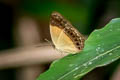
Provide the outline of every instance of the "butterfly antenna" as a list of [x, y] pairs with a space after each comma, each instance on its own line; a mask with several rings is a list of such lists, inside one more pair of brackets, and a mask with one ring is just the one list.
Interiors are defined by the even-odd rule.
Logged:
[[47, 42], [51, 45], [51, 46], [55, 48], [55, 47], [52, 42], [47, 39], [43, 39]]
[[[51, 46], [50, 45], [53, 46], [52, 42], [49, 41], [50, 40], [44, 39], [45, 41], [48, 42], [48, 43], [39, 43], [39, 44], [35, 45], [35, 47]], [[48, 44], [48, 43], [50, 43]]]

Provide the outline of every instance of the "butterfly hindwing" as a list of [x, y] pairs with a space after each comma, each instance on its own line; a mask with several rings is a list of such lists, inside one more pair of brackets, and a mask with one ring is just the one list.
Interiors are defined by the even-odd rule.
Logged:
[[54, 44], [57, 49], [63, 52], [72, 53], [74, 53], [79, 50], [75, 47], [75, 46], [72, 41], [63, 31], [63, 30], [58, 27], [53, 26], [55, 27], [51, 26], [50, 30], [51, 28], [51, 32], [52, 40]]

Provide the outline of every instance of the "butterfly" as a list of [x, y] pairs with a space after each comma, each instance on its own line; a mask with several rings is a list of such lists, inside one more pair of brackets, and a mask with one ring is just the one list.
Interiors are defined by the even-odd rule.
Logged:
[[53, 12], [50, 17], [50, 32], [52, 40], [53, 43], [56, 49], [62, 52], [67, 53], [71, 53], [73, 54], [79, 52], [83, 49], [84, 45], [84, 43], [85, 39], [81, 33], [79, 33], [79, 31], [74, 27], [72, 25], [69, 21], [64, 18], [61, 14], [57, 12]]

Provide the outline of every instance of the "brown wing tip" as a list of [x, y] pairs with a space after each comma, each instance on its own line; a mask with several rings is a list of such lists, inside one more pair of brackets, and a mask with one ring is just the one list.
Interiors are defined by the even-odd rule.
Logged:
[[61, 21], [59, 20], [63, 19], [63, 17], [59, 12], [55, 11], [53, 12], [52, 13], [50, 17], [51, 19]]
[[62, 23], [63, 24], [62, 22], [64, 18], [63, 17], [61, 14], [55, 11], [51, 14], [50, 20], [50, 24], [53, 25], [57, 26], [62, 28], [63, 27]]
[[51, 15], [52, 16], [62, 16], [59, 12], [55, 11], [53, 11]]

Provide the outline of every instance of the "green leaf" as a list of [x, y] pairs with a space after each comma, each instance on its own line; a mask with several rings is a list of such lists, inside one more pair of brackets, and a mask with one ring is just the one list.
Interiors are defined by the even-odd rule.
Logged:
[[39, 76], [37, 80], [79, 80], [79, 79], [90, 71], [97, 67], [104, 66], [111, 63], [112, 62], [120, 58], [120, 18], [116, 18], [109, 22], [104, 28], [97, 30], [93, 31], [87, 40], [85, 42], [85, 46], [82, 52], [81, 52], [77, 54], [71, 54], [61, 59], [54, 61], [50, 67], [50, 69], [44, 73]]

